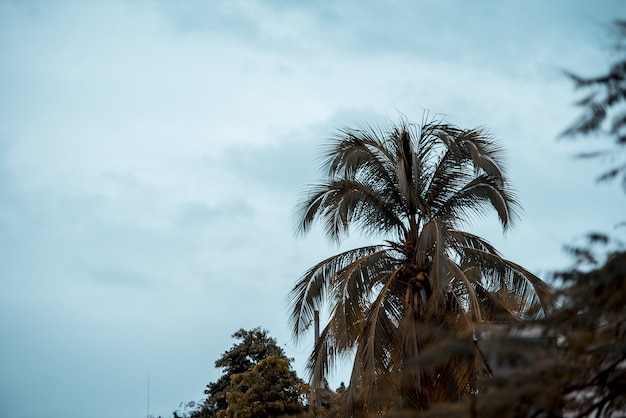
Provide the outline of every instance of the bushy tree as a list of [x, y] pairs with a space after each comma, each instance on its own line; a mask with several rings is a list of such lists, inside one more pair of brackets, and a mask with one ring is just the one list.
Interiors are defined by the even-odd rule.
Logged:
[[308, 392], [308, 385], [304, 384], [290, 368], [289, 359], [274, 356], [270, 356], [262, 360], [249, 371], [233, 375], [231, 381], [232, 387], [227, 393], [228, 406], [225, 411], [218, 412], [218, 418], [269, 418], [302, 413], [305, 409], [303, 402], [304, 395]]
[[[240, 411], [239, 416], [248, 416], [240, 414], [246, 402], [255, 402], [257, 410], [277, 411], [282, 408], [284, 412], [292, 412], [302, 406], [302, 400], [300, 396], [306, 388], [303, 383], [290, 368], [290, 359], [286, 357], [282, 348], [278, 346], [276, 340], [268, 335], [267, 331], [260, 328], [249, 330], [240, 329], [231, 336], [238, 341], [215, 362], [215, 367], [222, 369], [222, 374], [216, 382], [209, 383], [205, 391], [207, 398], [201, 409], [193, 414], [191, 418], [207, 418], [232, 416], [234, 410]], [[259, 398], [254, 395], [262, 392], [268, 396]]]

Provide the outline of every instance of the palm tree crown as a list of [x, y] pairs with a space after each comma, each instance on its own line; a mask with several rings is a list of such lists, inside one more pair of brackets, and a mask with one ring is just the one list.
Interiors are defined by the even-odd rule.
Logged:
[[419, 126], [402, 123], [385, 131], [367, 126], [339, 131], [325, 157], [325, 179], [310, 190], [299, 206], [298, 232], [307, 233], [316, 221], [321, 221], [329, 239], [339, 242], [353, 226], [368, 236], [382, 238], [382, 243], [345, 251], [320, 262], [308, 270], [297, 282], [290, 295], [291, 322], [295, 336], [300, 337], [311, 325], [315, 311], [328, 306], [329, 319], [309, 360], [309, 369], [314, 382], [323, 378], [339, 358], [351, 353], [355, 355], [349, 391], [350, 403], [365, 409], [377, 408], [375, 398], [385, 394], [387, 409], [393, 397], [401, 407], [411, 406], [422, 409], [439, 400], [454, 400], [468, 391], [468, 377], [478, 369], [471, 365], [463, 369], [457, 363], [447, 376], [444, 368], [428, 375], [423, 368], [411, 372], [408, 386], [399, 379], [432, 341], [422, 326], [429, 324], [464, 330], [471, 335], [472, 323], [497, 319], [517, 319], [544, 314], [553, 305], [547, 285], [523, 267], [505, 259], [485, 240], [461, 229], [474, 217], [494, 209], [504, 230], [510, 229], [517, 216], [519, 207], [502, 167], [502, 148], [482, 129], [464, 130], [444, 122], [432, 121]]

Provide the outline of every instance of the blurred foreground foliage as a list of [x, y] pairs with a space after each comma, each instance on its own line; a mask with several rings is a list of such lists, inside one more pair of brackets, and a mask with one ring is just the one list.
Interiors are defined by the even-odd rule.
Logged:
[[[436, 365], [455, 356], [461, 358], [476, 347], [482, 354], [488, 369], [488, 377], [474, 383], [475, 390], [454, 402], [433, 403], [427, 411], [403, 410], [392, 410], [358, 416], [423, 417], [475, 418], [479, 417], [626, 417], [626, 251], [622, 248], [608, 253], [601, 264], [591, 268], [589, 262], [579, 263], [569, 269], [554, 274], [561, 285], [559, 292], [560, 307], [545, 318], [529, 321], [493, 322], [477, 327], [473, 344], [460, 340], [443, 340], [436, 349], [423, 352], [418, 358], [416, 368], [430, 364], [436, 372]], [[388, 399], [388, 405], [393, 406], [394, 400]]]
[[594, 151], [580, 154], [581, 158], [600, 158], [610, 163], [611, 167], [603, 172], [598, 178], [599, 182], [621, 177], [622, 186], [626, 192], [626, 162], [623, 155], [626, 150], [626, 19], [616, 19], [610, 27], [612, 31], [611, 35], [614, 42], [612, 50], [612, 61], [605, 73], [596, 76], [586, 77], [570, 72], [565, 73], [574, 84], [576, 88], [585, 92], [582, 98], [576, 103], [582, 110], [582, 115], [563, 132], [561, 136], [571, 138], [592, 136], [596, 139], [607, 139], [612, 142], [614, 146], [604, 150], [598, 149]]
[[[527, 344], [511, 348], [504, 336], [497, 356], [515, 356], [534, 348], [542, 355], [503, 376], [494, 375], [487, 383], [486, 390], [467, 403], [465, 413], [457, 416], [582, 417], [626, 416], [626, 250], [608, 253], [604, 264], [590, 270], [581, 265], [554, 275], [564, 283], [560, 293], [562, 306], [547, 318], [527, 323], [513, 324], [509, 327], [509, 340], [511, 335], [532, 334], [541, 338], [526, 338]], [[554, 343], [545, 350], [540, 345], [549, 340]]]

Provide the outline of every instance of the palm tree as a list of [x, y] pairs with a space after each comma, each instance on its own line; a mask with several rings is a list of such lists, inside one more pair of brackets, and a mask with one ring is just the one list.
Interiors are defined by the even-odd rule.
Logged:
[[[339, 359], [354, 354], [348, 401], [354, 409], [373, 410], [405, 408], [428, 409], [433, 403], [454, 401], [475, 390], [475, 379], [482, 373], [480, 357], [472, 343], [473, 324], [485, 320], [519, 319], [542, 315], [551, 308], [553, 302], [547, 285], [523, 267], [505, 259], [483, 238], [460, 229], [475, 217], [494, 209], [504, 230], [512, 226], [519, 208], [502, 167], [502, 148], [482, 129], [465, 130], [437, 120], [417, 126], [403, 122], [386, 130], [369, 126], [339, 130], [324, 158], [325, 180], [312, 187], [299, 206], [298, 232], [305, 235], [319, 219], [330, 239], [339, 243], [353, 225], [368, 237], [381, 239], [382, 243], [349, 250], [319, 262], [303, 275], [290, 293], [290, 320], [296, 340], [308, 330], [317, 311], [327, 306], [329, 319], [309, 360], [308, 368], [314, 384], [324, 378]], [[428, 354], [446, 347], [449, 353], [443, 360]], [[451, 351], [451, 343], [465, 341], [470, 345]]]

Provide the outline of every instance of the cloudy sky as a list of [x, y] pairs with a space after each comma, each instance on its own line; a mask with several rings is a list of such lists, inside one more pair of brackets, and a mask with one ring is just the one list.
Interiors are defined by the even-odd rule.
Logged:
[[617, 185], [595, 184], [600, 164], [571, 158], [589, 145], [557, 140], [558, 134], [580, 114], [572, 104], [578, 96], [561, 73], [566, 68], [590, 76], [606, 68], [610, 53], [602, 24], [624, 13], [624, 1], [443, 1], [419, 0], [315, 2], [275, 1], [72, 1], [0, 0], [0, 415], [14, 417], [146, 417], [149, 378], [150, 414], [169, 416], [182, 401], [201, 400], [205, 385], [219, 376], [212, 363], [232, 344], [230, 335], [239, 328], [266, 327], [291, 356], [300, 375], [311, 343], [294, 344], [286, 322], [286, 296], [298, 276], [315, 262], [338, 250], [316, 232], [303, 239], [293, 236], [294, 207], [306, 185], [316, 181], [318, 149], [338, 127], [399, 120], [400, 116], [419, 123], [426, 110], [464, 128], [487, 126], [509, 150], [509, 172], [526, 211], [516, 230], [503, 236], [494, 222], [477, 222], [472, 228], [500, 248], [504, 255], [542, 275], [569, 264], [560, 247], [590, 230], [611, 231], [622, 218], [626, 200]]

